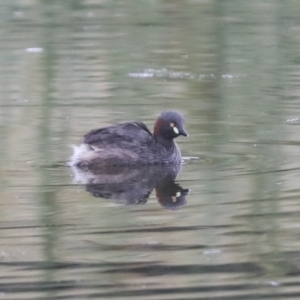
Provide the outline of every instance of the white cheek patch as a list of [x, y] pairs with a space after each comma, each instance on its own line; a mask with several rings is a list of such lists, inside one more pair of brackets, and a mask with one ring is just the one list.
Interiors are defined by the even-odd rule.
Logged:
[[179, 131], [177, 127], [175, 126], [174, 125], [173, 130], [176, 134], [179, 134]]

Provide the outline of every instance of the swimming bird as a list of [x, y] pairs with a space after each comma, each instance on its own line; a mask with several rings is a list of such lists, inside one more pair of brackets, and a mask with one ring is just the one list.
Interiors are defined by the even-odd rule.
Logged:
[[110, 166], [150, 165], [159, 165], [177, 163], [182, 161], [180, 150], [174, 139], [181, 135], [188, 136], [188, 134], [184, 127], [184, 118], [179, 112], [173, 111], [164, 111], [157, 119], [154, 126], [153, 135], [144, 123], [135, 121], [122, 123], [117, 125], [92, 130], [84, 136], [83, 143], [79, 146], [72, 145], [74, 152], [69, 165], [84, 169], [96, 170], [98, 168]]

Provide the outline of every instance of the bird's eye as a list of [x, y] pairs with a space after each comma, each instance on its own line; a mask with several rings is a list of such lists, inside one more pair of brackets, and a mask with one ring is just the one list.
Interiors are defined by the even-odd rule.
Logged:
[[170, 127], [172, 127], [174, 132], [177, 134], [179, 134], [179, 130], [178, 129], [175, 125], [174, 123], [170, 123]]

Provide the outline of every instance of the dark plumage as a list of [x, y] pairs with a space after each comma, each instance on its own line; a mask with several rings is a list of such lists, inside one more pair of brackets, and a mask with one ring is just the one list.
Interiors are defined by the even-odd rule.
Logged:
[[74, 146], [74, 154], [71, 160], [71, 164], [81, 168], [93, 169], [109, 165], [141, 165], [166, 164], [181, 161], [181, 154], [179, 148], [173, 139], [181, 135], [186, 136], [188, 135], [184, 128], [184, 119], [180, 113], [172, 111], [166, 111], [159, 116], [155, 124], [153, 136], [146, 125], [141, 122], [128, 122], [91, 131], [84, 136], [84, 144], [79, 147]]

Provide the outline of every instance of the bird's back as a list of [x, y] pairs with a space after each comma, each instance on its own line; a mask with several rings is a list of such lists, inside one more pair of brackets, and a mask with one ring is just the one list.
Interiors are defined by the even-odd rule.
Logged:
[[151, 133], [146, 126], [146, 125], [141, 122], [127, 122], [118, 125], [92, 130], [84, 136], [84, 143], [90, 147], [92, 151], [88, 160], [90, 165], [96, 166], [100, 166], [104, 164], [115, 165], [127, 165], [161, 163], [161, 158], [158, 152], [163, 150], [161, 145], [156, 142]]
[[90, 145], [94, 150], [109, 148], [119, 148], [126, 149], [130, 150], [136, 147], [147, 146], [154, 140], [151, 133], [146, 126], [146, 125], [141, 122], [126, 122], [118, 125], [92, 130], [84, 136], [84, 143]]

